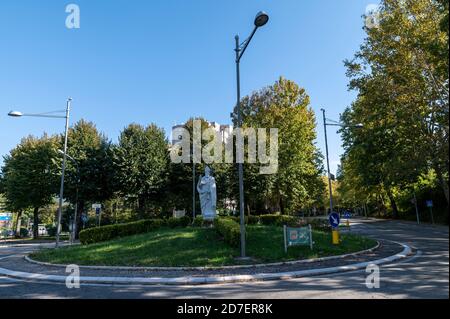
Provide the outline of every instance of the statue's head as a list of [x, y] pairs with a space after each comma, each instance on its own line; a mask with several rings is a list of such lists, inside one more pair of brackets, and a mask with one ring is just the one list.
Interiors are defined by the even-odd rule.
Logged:
[[205, 170], [205, 176], [210, 176], [211, 170], [208, 165], [207, 167], [206, 165]]

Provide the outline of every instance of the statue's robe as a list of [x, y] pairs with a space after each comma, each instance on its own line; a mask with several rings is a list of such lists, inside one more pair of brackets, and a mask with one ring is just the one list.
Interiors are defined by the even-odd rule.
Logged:
[[209, 177], [203, 176], [199, 182], [197, 189], [199, 193], [201, 208], [203, 219], [208, 220], [213, 220], [216, 216], [216, 210], [215, 210], [217, 199], [216, 189], [216, 185], [214, 177], [210, 176]]

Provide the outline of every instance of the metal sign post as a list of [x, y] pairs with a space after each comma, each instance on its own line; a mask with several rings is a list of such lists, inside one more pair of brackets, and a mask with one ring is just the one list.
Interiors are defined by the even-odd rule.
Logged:
[[420, 225], [420, 221], [419, 210], [418, 208], [416, 194], [414, 189], [413, 196], [414, 194], [413, 203], [415, 204], [416, 216], [417, 220], [417, 224]]
[[426, 203], [426, 204], [430, 211], [431, 219], [433, 226], [434, 224], [433, 208], [434, 205], [432, 200], [428, 200]]

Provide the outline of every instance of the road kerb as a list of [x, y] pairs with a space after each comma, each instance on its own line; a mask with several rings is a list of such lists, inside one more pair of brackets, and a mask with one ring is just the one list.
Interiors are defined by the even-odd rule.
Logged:
[[[262, 281], [288, 279], [313, 276], [352, 271], [363, 269], [370, 265], [380, 265], [396, 261], [405, 258], [412, 253], [411, 248], [405, 244], [397, 243], [403, 247], [403, 251], [394, 255], [373, 261], [364, 262], [342, 266], [304, 270], [299, 271], [276, 273], [263, 273], [251, 275], [212, 276], [210, 277], [196, 277], [190, 276], [170, 278], [156, 277], [147, 278], [141, 277], [80, 277], [80, 283], [99, 284], [148, 285], [192, 285], [209, 284], [230, 283], [256, 281]], [[19, 279], [35, 281], [44, 281], [65, 283], [67, 277], [59, 275], [49, 275], [23, 272], [15, 271], [3, 268], [0, 268], [0, 274], [10, 277]]]

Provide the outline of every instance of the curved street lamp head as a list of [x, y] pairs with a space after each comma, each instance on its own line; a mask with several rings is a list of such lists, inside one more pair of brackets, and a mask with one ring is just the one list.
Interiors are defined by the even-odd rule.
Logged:
[[261, 11], [256, 15], [254, 23], [256, 27], [261, 27], [265, 25], [269, 20], [269, 18], [268, 14], [263, 11]]
[[358, 123], [360, 124], [356, 124], [355, 127], [356, 128], [360, 129], [365, 127], [364, 126], [362, 123]]
[[19, 117], [23, 116], [23, 113], [22, 113], [18, 111], [10, 111], [8, 114], [8, 116], [15, 117]]

